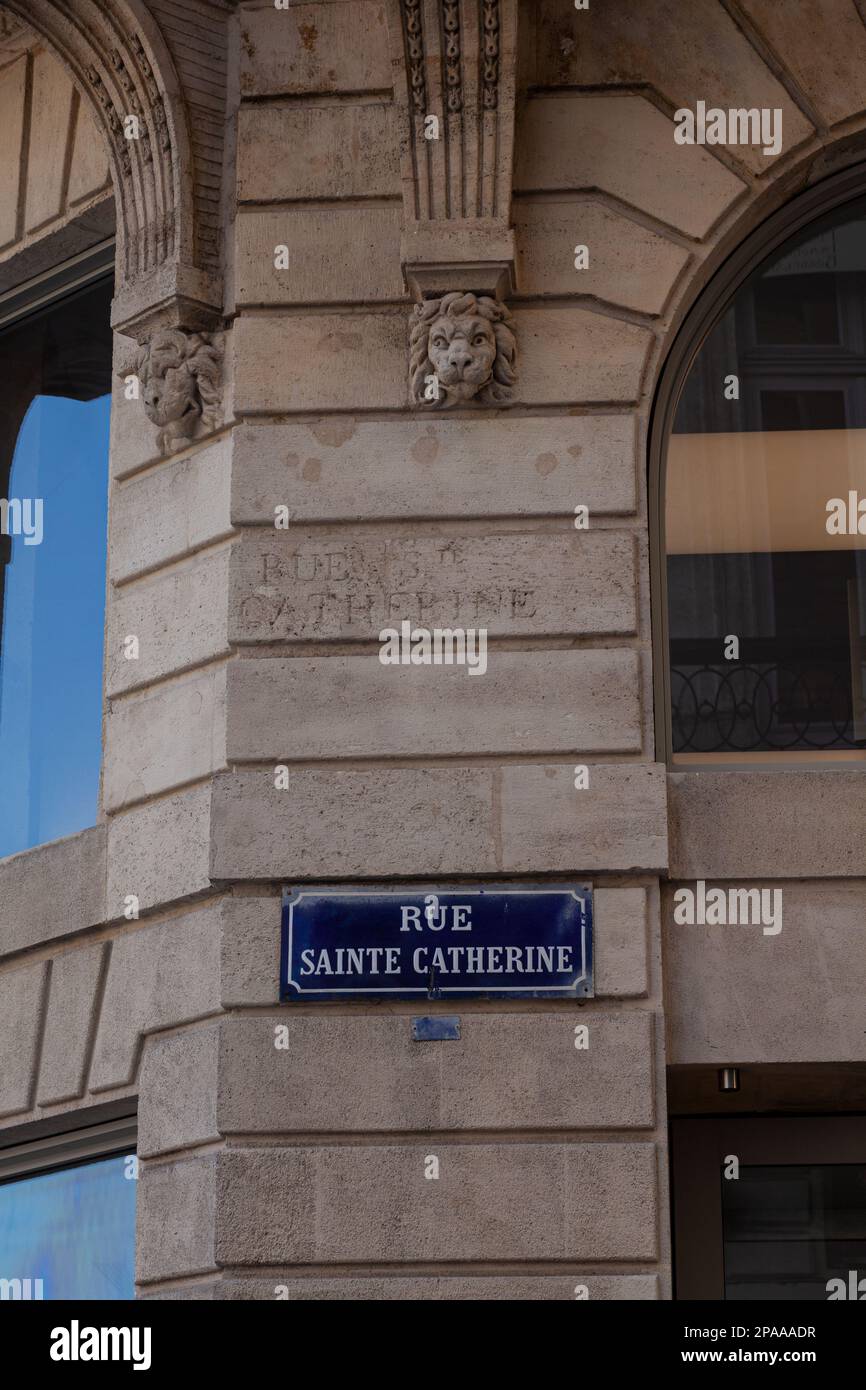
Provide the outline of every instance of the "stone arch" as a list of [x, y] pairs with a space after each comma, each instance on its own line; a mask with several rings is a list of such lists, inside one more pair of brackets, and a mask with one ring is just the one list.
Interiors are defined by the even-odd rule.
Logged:
[[702, 247], [703, 255], [680, 280], [669, 301], [664, 329], [648, 365], [647, 388], [651, 400], [661, 382], [667, 363], [684, 323], [723, 266], [742, 249], [751, 237], [777, 214], [782, 214], [779, 224], [780, 236], [793, 229], [793, 222], [784, 220], [784, 210], [802, 195], [848, 173], [852, 187], [859, 186], [866, 192], [866, 119], [865, 115], [859, 128], [837, 139], [828, 138], [779, 171], [770, 170], [760, 186], [750, 189], [719, 222]]
[[[107, 141], [118, 213], [117, 283], [113, 319], [116, 328], [144, 342], [159, 326], [203, 329], [217, 326], [222, 314], [222, 251], [219, 230], [227, 34], [230, 6], [218, 0], [210, 20], [194, 14], [181, 26], [163, 0], [32, 0], [4, 0], [3, 9], [23, 21], [66, 66]], [[127, 138], [125, 120], [132, 115], [138, 119], [139, 138]]]

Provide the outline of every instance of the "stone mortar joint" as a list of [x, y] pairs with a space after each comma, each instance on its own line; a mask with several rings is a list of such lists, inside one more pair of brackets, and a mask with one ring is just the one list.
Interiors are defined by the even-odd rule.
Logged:
[[410, 324], [410, 389], [412, 404], [427, 408], [447, 408], [461, 405], [504, 406], [511, 405], [516, 378], [517, 350], [514, 321], [508, 309], [501, 301], [469, 292], [451, 292], [438, 298], [428, 299], [415, 306]]
[[188, 333], [179, 328], [158, 331], [137, 356], [136, 369], [143, 391], [144, 410], [148, 418], [158, 429], [158, 446], [161, 452], [175, 452], [187, 446], [197, 435], [211, 432], [219, 423], [220, 415], [224, 344], [222, 334]]

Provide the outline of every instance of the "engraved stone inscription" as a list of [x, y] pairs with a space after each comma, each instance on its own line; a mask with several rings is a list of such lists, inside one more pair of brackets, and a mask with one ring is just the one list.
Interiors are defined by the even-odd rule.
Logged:
[[382, 627], [407, 619], [425, 626], [481, 626], [498, 635], [633, 633], [635, 629], [634, 541], [629, 533], [606, 531], [573, 536], [542, 534], [487, 537], [348, 540], [299, 539], [295, 533], [249, 531], [235, 550], [232, 565], [231, 641], [256, 642], [296, 640], [375, 639]]

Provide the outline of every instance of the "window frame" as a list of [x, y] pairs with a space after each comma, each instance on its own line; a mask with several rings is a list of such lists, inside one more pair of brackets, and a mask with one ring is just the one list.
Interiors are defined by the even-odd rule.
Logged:
[[798, 232], [836, 208], [866, 194], [866, 161], [860, 161], [791, 198], [742, 240], [718, 268], [686, 314], [661, 367], [650, 414], [648, 434], [648, 515], [650, 558], [650, 597], [652, 630], [655, 755], [671, 772], [686, 773], [705, 771], [826, 771], [833, 768], [866, 770], [862, 759], [842, 757], [808, 760], [782, 753], [771, 759], [739, 759], [733, 752], [730, 757], [675, 763], [673, 758], [666, 535], [666, 472], [667, 450], [682, 390], [701, 347], [743, 284], [764, 260]]
[[[137, 1099], [134, 1098], [64, 1115], [47, 1122], [30, 1122], [0, 1134], [0, 1189], [28, 1179], [80, 1168], [111, 1158], [138, 1157]], [[136, 1234], [133, 1230], [134, 1256], [137, 1261]], [[34, 1130], [42, 1131], [37, 1136], [25, 1137]]]
[[0, 332], [7, 330], [34, 313], [48, 308], [56, 301], [77, 290], [87, 287], [95, 281], [115, 274], [116, 238], [111, 237], [0, 294]]
[[135, 1107], [121, 1115], [96, 1122], [87, 1114], [65, 1116], [66, 1127], [54, 1133], [10, 1143], [4, 1146], [2, 1133], [0, 1140], [0, 1185], [118, 1155], [134, 1155], [137, 1151], [137, 1120]]

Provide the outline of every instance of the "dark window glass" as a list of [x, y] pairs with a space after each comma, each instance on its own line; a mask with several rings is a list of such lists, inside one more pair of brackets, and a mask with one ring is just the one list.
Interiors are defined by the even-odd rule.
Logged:
[[673, 754], [675, 761], [866, 758], [866, 219], [866, 199], [859, 199], [823, 218], [775, 252], [744, 282], [696, 356], [681, 394], [667, 455], [666, 527]]
[[845, 395], [840, 391], [806, 390], [777, 390], [767, 389], [760, 392], [760, 415], [762, 428], [767, 431], [796, 429], [800, 430], [845, 429]]
[[134, 1298], [134, 1251], [136, 1184], [132, 1157], [118, 1156], [0, 1184], [0, 1299], [78, 1299], [117, 1300]]
[[0, 588], [2, 619], [0, 630], [0, 857], [79, 831], [96, 822], [101, 754], [103, 649], [105, 603], [109, 410], [111, 376], [110, 283], [69, 297], [0, 335], [0, 487], [6, 508], [0, 519]]
[[846, 1291], [866, 1274], [866, 1168], [855, 1165], [742, 1166], [737, 1180], [722, 1180], [725, 1299], [737, 1301], [780, 1300], [827, 1300], [831, 1292], [838, 1293], [838, 1285], [828, 1290], [830, 1279], [842, 1279]]
[[839, 342], [839, 321], [837, 306], [835, 276], [824, 273], [777, 274], [773, 276], [764, 275], [756, 284], [754, 297], [756, 341], [761, 344], [830, 344]]

